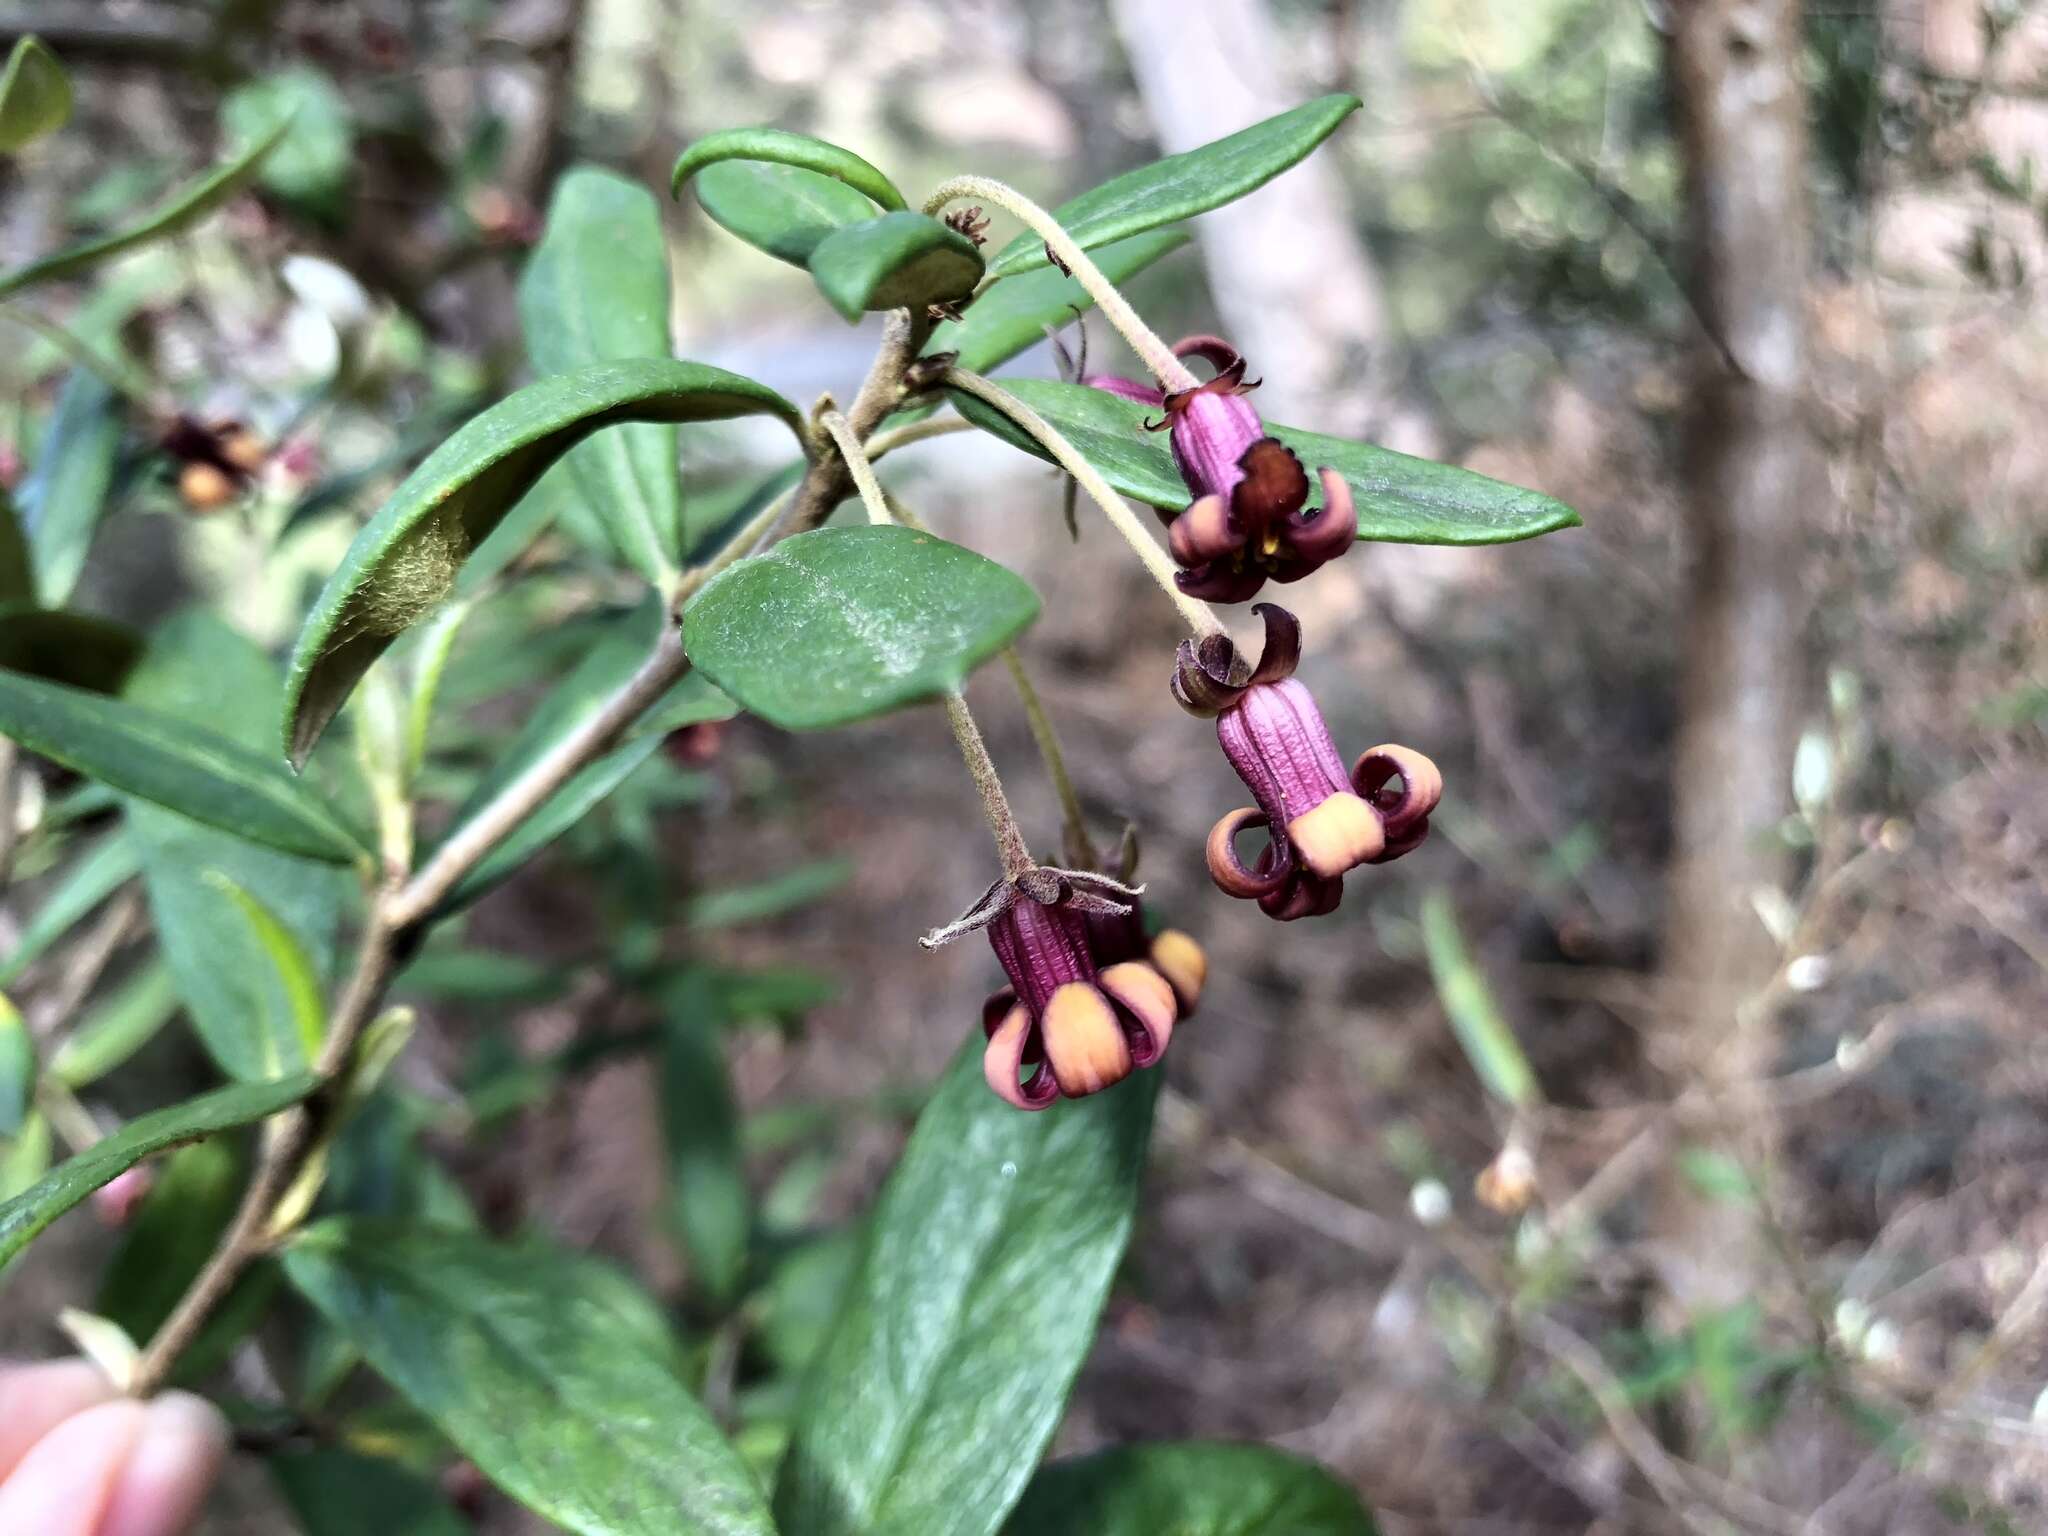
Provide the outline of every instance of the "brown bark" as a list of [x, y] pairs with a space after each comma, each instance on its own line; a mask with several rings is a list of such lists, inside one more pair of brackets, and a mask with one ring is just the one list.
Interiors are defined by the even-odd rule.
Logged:
[[[1694, 1079], [1744, 1081], [1768, 1070], [1774, 1050], [1771, 1020], [1746, 1004], [1769, 978], [1775, 951], [1751, 904], [1754, 891], [1783, 878], [1775, 829], [1789, 807], [1790, 765], [1803, 689], [1802, 523], [1824, 488], [1807, 414], [1805, 293], [1810, 259], [1797, 0], [1683, 0], [1673, 8], [1669, 47], [1673, 97], [1684, 160], [1694, 299], [1717, 344], [1700, 347], [1684, 443], [1687, 553], [1675, 785], [1675, 846], [1665, 933], [1665, 967], [1674, 1005], [1667, 1060]], [[1681, 1307], [1726, 1304], [1750, 1290], [1753, 1213], [1728, 1204], [1702, 1205], [1674, 1186], [1659, 1213], [1667, 1279]]]

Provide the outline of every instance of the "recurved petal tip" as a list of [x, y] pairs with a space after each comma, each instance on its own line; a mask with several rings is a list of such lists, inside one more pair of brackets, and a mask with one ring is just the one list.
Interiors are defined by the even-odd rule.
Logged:
[[1428, 756], [1391, 742], [1376, 747], [1361, 755], [1353, 766], [1351, 779], [1359, 794], [1369, 801], [1384, 822], [1388, 844], [1404, 842], [1425, 821], [1441, 799], [1443, 784], [1441, 772]]
[[1301, 560], [1317, 565], [1345, 554], [1357, 540], [1358, 518], [1350, 486], [1336, 470], [1326, 467], [1318, 471], [1324, 494], [1323, 507], [1298, 514], [1288, 526], [1287, 543]]
[[1172, 986], [1158, 970], [1145, 961], [1127, 961], [1105, 968], [1098, 977], [1102, 989], [1136, 1021], [1140, 1029], [1126, 1040], [1133, 1064], [1141, 1068], [1151, 1066], [1160, 1059], [1169, 1044], [1179, 1008]]
[[1030, 1035], [1030, 1018], [1022, 1004], [1017, 1004], [994, 1026], [984, 1053], [984, 1077], [993, 1092], [1017, 1108], [1028, 1111], [1044, 1109], [1059, 1096], [1054, 1074], [1040, 1064], [1027, 1080], [1023, 1076], [1024, 1054]]
[[1254, 606], [1253, 611], [1263, 622], [1265, 633], [1260, 659], [1247, 685], [1277, 683], [1291, 677], [1298, 666], [1302, 647], [1302, 633], [1299, 621], [1291, 612], [1277, 604], [1263, 603]]
[[1211, 494], [1199, 497], [1172, 522], [1168, 535], [1169, 549], [1176, 562], [1184, 567], [1191, 567], [1227, 555], [1243, 545], [1244, 539], [1223, 496]]
[[1111, 375], [1100, 374], [1085, 376], [1081, 382], [1085, 385], [1126, 399], [1154, 406], [1160, 406], [1164, 399], [1163, 391], [1137, 381]]
[[1070, 1097], [1079, 1097], [1106, 1089], [1127, 1076], [1132, 1067], [1131, 1051], [1122, 1027], [1107, 996], [1097, 986], [1077, 980], [1061, 985], [1047, 1002], [1040, 1021], [1040, 1034], [1048, 1064], [1060, 1092]]
[[1206, 843], [1205, 858], [1213, 881], [1225, 894], [1241, 899], [1259, 898], [1279, 890], [1288, 880], [1290, 865], [1288, 860], [1274, 857], [1270, 848], [1257, 869], [1246, 867], [1236, 852], [1235, 839], [1242, 830], [1270, 826], [1266, 815], [1254, 806], [1228, 813], [1213, 826]]
[[1379, 856], [1386, 844], [1386, 833], [1379, 814], [1364, 798], [1339, 790], [1287, 824], [1286, 836], [1307, 869], [1326, 879], [1338, 878], [1346, 871]]
[[1195, 1012], [1205, 983], [1208, 964], [1204, 950], [1191, 936], [1177, 929], [1165, 929], [1153, 938], [1150, 948], [1150, 958], [1153, 966], [1165, 979], [1173, 991], [1181, 1018], [1189, 1017]]

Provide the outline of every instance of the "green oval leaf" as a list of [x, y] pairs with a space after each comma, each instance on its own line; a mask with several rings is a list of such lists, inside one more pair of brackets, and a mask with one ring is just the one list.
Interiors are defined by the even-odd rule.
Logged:
[[735, 565], [707, 584], [685, 613], [684, 645], [698, 667], [742, 707], [787, 730], [810, 730], [842, 725], [958, 690], [974, 667], [1000, 650], [1037, 616], [1039, 600], [1022, 578], [976, 553], [923, 532], [895, 526], [863, 526], [802, 533]]
[[141, 653], [142, 637], [127, 626], [94, 616], [57, 609], [8, 606], [0, 608], [0, 669], [19, 672], [94, 692], [112, 692], [119, 687]]
[[936, 219], [904, 210], [842, 228], [820, 240], [807, 261], [816, 285], [845, 319], [856, 322], [865, 311], [923, 307], [967, 297], [981, 277], [984, 263], [974, 242]]
[[[1332, 93], [1223, 138], [1124, 173], [1059, 206], [1053, 217], [1085, 250], [1184, 219], [1241, 198], [1300, 161], [1362, 104], [1355, 95]], [[1049, 264], [1042, 239], [1028, 231], [1012, 240], [989, 264], [991, 275], [1006, 277]]]
[[1314, 1464], [1264, 1446], [1220, 1443], [1172, 1443], [1128, 1446], [1048, 1466], [1036, 1474], [1003, 1531], [1005, 1536], [1156, 1536], [1167, 1531], [1176, 1536], [1375, 1536], [1377, 1527], [1353, 1490]]
[[306, 1536], [474, 1536], [475, 1526], [451, 1507], [429, 1479], [395, 1461], [326, 1447], [293, 1448], [268, 1457], [269, 1469]]
[[1131, 1231], [1139, 1180], [1161, 1074], [1143, 1071], [1110, 1092], [1027, 1115], [1003, 1103], [985, 1086], [978, 1035], [963, 1048], [918, 1123], [870, 1221], [869, 1243], [836, 1328], [809, 1378], [776, 1491], [775, 1510], [782, 1529], [818, 1536], [914, 1530], [922, 1536], [988, 1536], [1000, 1527], [1057, 1425]]
[[[309, 1062], [317, 1058], [325, 1032], [326, 1012], [318, 978], [305, 950], [291, 930], [270, 909], [221, 870], [209, 868], [202, 877], [229, 900], [270, 965], [287, 1003], [287, 1014], [270, 1033], [272, 1041], [289, 1038], [298, 1046], [298, 1058]], [[268, 1075], [275, 1075], [283, 1067], [284, 1053], [279, 1050]]]
[[796, 265], [805, 265], [816, 246], [834, 231], [874, 218], [875, 204], [859, 191], [829, 176], [795, 166], [762, 161], [734, 160], [707, 166], [694, 180], [697, 199], [709, 216], [730, 233], [767, 254]]
[[[658, 205], [645, 188], [605, 170], [579, 166], [559, 180], [549, 208], [544, 235], [520, 279], [519, 309], [530, 356], [538, 374], [557, 374], [607, 360], [670, 356], [670, 290], [667, 254]], [[658, 585], [677, 569], [683, 521], [677, 428], [672, 423], [638, 423], [599, 434], [569, 452], [566, 465], [621, 557]]]
[[860, 156], [835, 144], [803, 134], [769, 127], [744, 127], [716, 131], [692, 143], [679, 157], [672, 172], [671, 192], [678, 197], [685, 182], [710, 165], [731, 161], [768, 162], [798, 168], [836, 180], [856, 190], [886, 210], [903, 210], [907, 205], [902, 194], [882, 171]]
[[436, 1424], [500, 1489], [576, 1536], [772, 1536], [773, 1528], [751, 1475], [650, 1339], [651, 1320], [617, 1274], [591, 1261], [532, 1245], [501, 1244], [449, 1229], [359, 1220], [326, 1222], [305, 1231], [284, 1253], [285, 1273], [302, 1294], [361, 1351], [368, 1363]]
[[283, 136], [260, 169], [261, 184], [303, 210], [331, 218], [340, 212], [353, 169], [354, 130], [348, 101], [329, 74], [310, 66], [301, 66], [243, 84], [230, 92], [223, 103], [222, 118], [232, 137], [252, 143], [279, 129]]
[[0, 731], [31, 751], [112, 787], [160, 804], [202, 823], [287, 852], [337, 863], [351, 863], [368, 852], [365, 845], [311, 789], [297, 782], [269, 760], [207, 730], [137, 706], [17, 674], [0, 672]]
[[136, 970], [94, 1005], [65, 1036], [47, 1064], [48, 1077], [73, 1090], [88, 1086], [119, 1066], [144, 1045], [176, 1014], [179, 1000], [167, 966], [155, 961]]
[[108, 502], [124, 429], [125, 403], [95, 372], [79, 367], [68, 376], [38, 444], [31, 472], [20, 487], [20, 502], [36, 592], [42, 604], [54, 607], [63, 604], [75, 588], [96, 528]]
[[60, 63], [39, 38], [29, 34], [17, 40], [0, 75], [0, 152], [13, 153], [62, 126], [69, 118], [73, 105], [72, 87]]
[[[956, 352], [960, 368], [983, 374], [1044, 339], [1048, 327], [1063, 327], [1093, 306], [1093, 300], [1083, 285], [1049, 267], [993, 285], [976, 298], [960, 320], [937, 325], [924, 353]], [[1108, 245], [1093, 252], [1094, 261], [1112, 283], [1121, 283], [1188, 242], [1189, 236], [1182, 230], [1154, 231]]]
[[535, 382], [469, 421], [409, 475], [356, 539], [315, 603], [295, 646], [287, 684], [284, 743], [292, 763], [301, 764], [375, 658], [446, 596], [462, 562], [564, 452], [601, 428], [632, 421], [706, 421], [752, 414], [773, 414], [801, 432], [796, 408], [764, 385], [707, 365], [661, 359], [635, 359], [598, 364]]
[[57, 1218], [124, 1171], [158, 1152], [263, 1119], [308, 1098], [319, 1086], [319, 1078], [309, 1073], [259, 1084], [237, 1084], [140, 1117], [64, 1163], [21, 1194], [0, 1205], [0, 1268]]
[[[1266, 427], [1312, 470], [1327, 465], [1336, 468], [1351, 486], [1359, 512], [1360, 540], [1445, 545], [1478, 545], [1511, 542], [1581, 525], [1577, 513], [1552, 497], [1452, 466], [1361, 443], [1269, 423]], [[1145, 431], [1144, 421], [1157, 418], [1157, 409], [1088, 387], [1049, 380], [1004, 379], [1004, 387], [1046, 418], [1121, 492], [1156, 507], [1178, 511], [1190, 502], [1164, 433]], [[1040, 457], [1048, 457], [1028, 435], [979, 399], [952, 392], [960, 413], [994, 434]]]
[[199, 180], [185, 186], [134, 225], [63, 250], [0, 277], [0, 297], [6, 297], [35, 284], [74, 274], [132, 249], [169, 236], [198, 221], [248, 182], [290, 125], [284, 122]]

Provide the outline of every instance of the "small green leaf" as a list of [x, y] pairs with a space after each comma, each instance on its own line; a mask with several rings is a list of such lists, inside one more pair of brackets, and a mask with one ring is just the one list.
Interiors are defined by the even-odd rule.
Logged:
[[107, 784], [243, 838], [307, 857], [340, 863], [354, 862], [367, 852], [364, 844], [319, 797], [271, 762], [201, 727], [123, 702], [15, 674], [0, 672], [0, 730], [26, 749]]
[[1160, 1073], [1145, 1071], [1106, 1093], [1030, 1115], [1011, 1108], [987, 1089], [978, 1037], [964, 1045], [916, 1127], [871, 1219], [868, 1246], [836, 1330], [812, 1369], [777, 1488], [774, 1506], [782, 1529], [818, 1536], [914, 1530], [922, 1536], [988, 1536], [999, 1529], [1055, 1429], [1131, 1231]]
[[69, 78], [56, 58], [37, 37], [26, 34], [17, 40], [0, 75], [0, 153], [13, 153], [64, 125], [71, 114], [73, 99]]
[[[36, 1183], [50, 1167], [52, 1148], [52, 1137], [48, 1121], [38, 1112], [32, 1112], [18, 1135], [10, 1139], [0, 1137], [0, 1201], [10, 1200]], [[4, 1275], [11, 1257], [0, 1259], [0, 1275]]]
[[107, 504], [124, 430], [125, 403], [96, 372], [80, 367], [67, 377], [19, 494], [37, 596], [44, 606], [61, 606], [69, 597], [81, 574], [94, 533]]
[[672, 172], [671, 195], [679, 197], [683, 184], [706, 167], [728, 161], [769, 162], [802, 169], [847, 184], [886, 210], [902, 210], [908, 207], [903, 196], [886, 175], [862, 157], [832, 143], [808, 135], [769, 127], [747, 127], [716, 131], [692, 143], [679, 157]]
[[304, 1100], [317, 1089], [320, 1080], [310, 1073], [270, 1082], [232, 1085], [138, 1118], [55, 1169], [28, 1190], [0, 1205], [0, 1266], [8, 1262], [54, 1220], [126, 1170], [155, 1153], [263, 1119]]
[[0, 606], [0, 670], [14, 671], [96, 692], [115, 692], [141, 653], [142, 637], [129, 627], [94, 616], [58, 609]]
[[[1301, 160], [1362, 104], [1356, 96], [1333, 93], [1220, 139], [1127, 172], [1060, 206], [1053, 217], [1085, 250], [1185, 219], [1243, 197]], [[993, 276], [1006, 277], [1048, 264], [1043, 242], [1028, 231], [1007, 244], [988, 266]]]
[[1037, 1472], [1003, 1531], [1003, 1536], [1186, 1536], [1375, 1536], [1377, 1527], [1353, 1490], [1316, 1465], [1262, 1445], [1191, 1442], [1132, 1445], [1050, 1465]]
[[[597, 643], [574, 669], [528, 715], [516, 737], [495, 755], [491, 766], [452, 819], [446, 837], [453, 837], [523, 772], [597, 712], [646, 661], [668, 619], [660, 594], [651, 592], [636, 608], [610, 619]], [[468, 904], [529, 860], [607, 796], [660, 745], [661, 732], [690, 723], [730, 718], [737, 709], [704, 678], [693, 670], [648, 712], [660, 728], [645, 728], [571, 778], [464, 879], [442, 909], [444, 913]]]
[[408, 477], [357, 537], [314, 605], [294, 649], [287, 686], [284, 740], [289, 759], [300, 765], [361, 677], [395, 637], [432, 610], [448, 594], [462, 561], [563, 453], [599, 429], [629, 421], [706, 421], [752, 414], [774, 414], [800, 433], [796, 409], [767, 386], [706, 365], [653, 358], [599, 364], [537, 381], [467, 422]]
[[696, 1280], [710, 1301], [722, 1306], [734, 1298], [745, 1270], [751, 1225], [751, 1200], [739, 1145], [738, 1120], [722, 1036], [717, 995], [707, 977], [698, 976], [692, 985], [672, 989], [667, 1002], [673, 1014], [663, 1024], [660, 1071], [662, 1124], [668, 1159], [670, 1208]]
[[288, 1005], [289, 1015], [266, 1033], [273, 1043], [288, 1034], [299, 1048], [296, 1058], [288, 1058], [280, 1051], [269, 1076], [282, 1070], [287, 1060], [310, 1062], [318, 1057], [326, 1026], [326, 1010], [314, 966], [296, 936], [272, 911], [222, 871], [210, 868], [201, 877], [226, 897], [248, 926], [249, 932], [272, 967]]
[[809, 863], [764, 880], [702, 892], [692, 897], [684, 913], [687, 926], [700, 931], [765, 920], [810, 905], [844, 885], [854, 872], [852, 860], [840, 858]]
[[255, 143], [274, 133], [283, 134], [259, 171], [262, 185], [305, 210], [330, 217], [340, 213], [353, 168], [354, 132], [348, 102], [331, 77], [317, 68], [302, 65], [240, 86], [226, 96], [221, 117], [232, 138]]
[[734, 235], [770, 255], [795, 265], [806, 265], [815, 247], [834, 231], [874, 218], [875, 204], [857, 190], [829, 176], [795, 166], [758, 161], [736, 160], [708, 166], [695, 177], [694, 187], [700, 204], [713, 220]]
[[433, 1482], [393, 1460], [325, 1447], [287, 1449], [268, 1457], [269, 1469], [305, 1536], [474, 1536], [475, 1528], [443, 1499]]
[[10, 1141], [20, 1134], [30, 1112], [37, 1075], [37, 1067], [34, 1043], [18, 1011], [6, 997], [0, 995], [0, 1140]]
[[1420, 915], [1423, 937], [1433, 981], [1457, 1041], [1486, 1089], [1511, 1107], [1527, 1108], [1541, 1103], [1541, 1091], [1534, 1072], [1466, 946], [1447, 892], [1436, 888], [1425, 897]]
[[534, 1003], [558, 996], [567, 987], [571, 973], [560, 965], [545, 964], [510, 951], [474, 949], [444, 949], [429, 947], [399, 973], [393, 984], [394, 994], [422, 996], [457, 1002], [486, 1003]]
[[[924, 353], [956, 352], [961, 369], [984, 374], [1045, 338], [1047, 328], [1062, 328], [1093, 307], [1093, 300], [1084, 286], [1050, 267], [992, 285], [974, 300], [961, 319], [936, 326]], [[1188, 235], [1179, 229], [1150, 232], [1094, 250], [1093, 260], [1112, 283], [1121, 283], [1188, 242]]]
[[[1268, 423], [1267, 430], [1293, 450], [1311, 471], [1326, 465], [1337, 469], [1353, 489], [1362, 540], [1421, 544], [1476, 545], [1513, 542], [1581, 524], [1576, 512], [1552, 498], [1459, 468], [1377, 447]], [[1177, 511], [1189, 504], [1189, 493], [1177, 472], [1165, 433], [1145, 431], [1144, 420], [1157, 418], [1157, 409], [1086, 386], [1041, 379], [1004, 379], [1004, 386], [1066, 436], [1118, 491], [1156, 507]], [[1028, 435], [979, 399], [953, 391], [952, 397], [964, 417], [1040, 458], [1048, 457]]]
[[926, 305], [966, 298], [980, 279], [984, 265], [974, 242], [933, 217], [902, 210], [841, 228], [818, 242], [807, 264], [819, 289], [848, 322], [858, 321], [864, 311], [908, 308], [921, 311]]
[[367, 1362], [437, 1426], [499, 1488], [575, 1536], [769, 1536], [774, 1530], [751, 1476], [704, 1410], [668, 1367], [646, 1304], [617, 1274], [592, 1261], [530, 1244], [502, 1244], [450, 1230], [353, 1219], [326, 1222], [304, 1231], [284, 1252], [290, 1282], [361, 1350]]
[[[519, 286], [520, 314], [530, 356], [538, 374], [555, 374], [618, 358], [670, 357], [670, 288], [666, 245], [657, 202], [643, 187], [607, 171], [581, 166], [561, 177], [550, 204], [543, 239], [528, 263]], [[622, 558], [658, 585], [675, 574], [682, 535], [682, 496], [678, 472], [679, 434], [675, 424], [648, 422], [602, 432], [569, 452], [567, 467]]]
[[50, 1059], [47, 1070], [51, 1079], [74, 1091], [89, 1085], [121, 1065], [145, 1044], [177, 1013], [178, 999], [169, 968], [154, 961], [133, 972], [93, 1006], [66, 1035]]
[[37, 283], [69, 276], [138, 247], [170, 236], [198, 221], [245, 185], [280, 140], [288, 124], [279, 124], [271, 133], [249, 145], [201, 179], [181, 189], [136, 224], [45, 257], [0, 278], [0, 297], [7, 297]]
[[842, 725], [958, 690], [974, 667], [1008, 643], [1037, 616], [1036, 594], [1014, 573], [958, 545], [900, 526], [862, 526], [814, 531], [789, 538], [762, 555], [740, 561], [705, 586], [685, 614], [685, 644], [699, 668], [742, 707], [787, 730], [807, 730]]
[[33, 961], [64, 936], [138, 871], [135, 847], [117, 832], [101, 839], [74, 861], [60, 882], [45, 897], [0, 968], [0, 986], [11, 985]]

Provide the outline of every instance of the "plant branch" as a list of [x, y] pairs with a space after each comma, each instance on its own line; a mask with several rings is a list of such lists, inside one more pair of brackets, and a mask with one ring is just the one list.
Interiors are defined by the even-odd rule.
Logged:
[[1002, 658], [1012, 678], [1042, 760], [1052, 780], [1063, 812], [1063, 856], [1071, 866], [1095, 869], [1098, 855], [1088, 834], [1084, 815], [1052, 722], [1014, 644], [1003, 648]]
[[1176, 568], [1167, 552], [1144, 528], [1125, 502], [1086, 458], [1036, 411], [992, 381], [965, 370], [954, 368], [947, 370], [946, 384], [985, 401], [1010, 419], [1042, 445], [1100, 509], [1143, 562], [1148, 572], [1171, 598], [1196, 636], [1226, 634], [1225, 628], [1209, 606], [1183, 593], [1175, 580]]
[[961, 176], [945, 182], [927, 198], [923, 212], [934, 216], [949, 202], [973, 197], [995, 205], [1014, 215], [1044, 241], [1051, 256], [1087, 291], [1104, 317], [1120, 333], [1166, 391], [1193, 389], [1200, 382], [1157, 334], [1153, 332], [1075, 240], [1048, 211], [1006, 184], [985, 177]]
[[1031, 869], [1034, 863], [1003, 790], [1000, 778], [972, 715], [960, 693], [946, 694], [944, 701], [949, 723], [984, 807], [984, 812], [996, 842], [1005, 878], [1013, 881]]
[[889, 453], [917, 442], [976, 429], [975, 424], [955, 415], [919, 421], [877, 433], [865, 441], [865, 450], [870, 461], [878, 460]]

